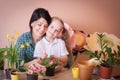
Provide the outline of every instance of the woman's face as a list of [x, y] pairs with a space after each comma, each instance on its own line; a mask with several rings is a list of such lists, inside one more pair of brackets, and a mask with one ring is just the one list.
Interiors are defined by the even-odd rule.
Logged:
[[38, 19], [38, 20], [33, 22], [31, 25], [33, 29], [33, 34], [36, 36], [41, 37], [46, 33], [48, 26], [47, 21], [43, 18], [42, 18]]

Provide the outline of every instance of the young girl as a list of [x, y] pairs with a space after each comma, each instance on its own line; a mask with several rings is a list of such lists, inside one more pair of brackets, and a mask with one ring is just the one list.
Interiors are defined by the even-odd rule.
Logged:
[[45, 36], [44, 35], [43, 39], [40, 40], [36, 45], [34, 53], [34, 57], [39, 57], [37, 58], [41, 57], [39, 58], [45, 58], [46, 55], [47, 57], [51, 55], [53, 55], [58, 58], [60, 63], [59, 62], [59, 67], [55, 69], [57, 70], [55, 71], [57, 71], [61, 70], [65, 65], [66, 67], [66, 65], [68, 61], [68, 57], [67, 55], [69, 54], [66, 48], [65, 42], [61, 39], [57, 38], [58, 34], [62, 31], [64, 30], [64, 26], [63, 22], [60, 18], [56, 17], [53, 17], [52, 20], [51, 24], [49, 26]]

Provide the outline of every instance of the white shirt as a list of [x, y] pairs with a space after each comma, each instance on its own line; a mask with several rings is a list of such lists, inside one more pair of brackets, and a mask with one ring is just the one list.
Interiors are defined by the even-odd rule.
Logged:
[[69, 54], [66, 48], [65, 43], [62, 39], [59, 39], [55, 38], [55, 40], [51, 43], [47, 41], [45, 37], [43, 37], [36, 45], [34, 53], [34, 57], [39, 57], [43, 58], [44, 57], [44, 53], [45, 53], [49, 56], [48, 57], [51, 55], [55, 55], [53, 56], [60, 57], [66, 55], [68, 55]]

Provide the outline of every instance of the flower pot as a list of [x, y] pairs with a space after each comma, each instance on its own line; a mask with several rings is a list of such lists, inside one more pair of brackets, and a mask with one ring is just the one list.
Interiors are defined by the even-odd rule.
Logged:
[[78, 67], [74, 67], [73, 66], [72, 71], [73, 78], [79, 78], [79, 68]]
[[20, 79], [20, 75], [19, 72], [11, 72], [11, 80], [19, 80]]
[[27, 74], [27, 80], [38, 80], [38, 75], [36, 74]]
[[100, 66], [100, 78], [105, 79], [110, 79], [112, 74], [112, 67], [108, 67]]
[[10, 76], [11, 70], [12, 69], [5, 69], [6, 79], [11, 79], [11, 74]]
[[54, 74], [55, 68], [47, 68], [46, 72], [46, 76], [54, 76]]
[[78, 62], [79, 71], [80, 79], [81, 80], [91, 80], [93, 70], [95, 66], [94, 63], [86, 61], [82, 61]]

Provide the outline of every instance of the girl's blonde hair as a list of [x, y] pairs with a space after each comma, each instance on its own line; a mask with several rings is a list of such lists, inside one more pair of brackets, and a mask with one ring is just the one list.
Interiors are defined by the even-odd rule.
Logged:
[[51, 22], [55, 20], [59, 21], [61, 25], [61, 27], [64, 27], [64, 24], [62, 20], [63, 19], [59, 19], [61, 18], [54, 16], [56, 17], [52, 17], [52, 21]]

